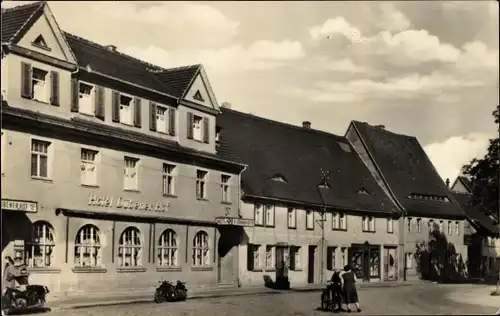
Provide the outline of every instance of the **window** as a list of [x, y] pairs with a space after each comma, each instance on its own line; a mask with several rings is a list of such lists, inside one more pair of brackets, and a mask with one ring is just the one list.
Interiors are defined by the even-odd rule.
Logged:
[[0, 166], [3, 175], [4, 172], [4, 157], [5, 149], [6, 135], [4, 131], [2, 129], [1, 134], [1, 143], [0, 141], [1, 147], [1, 168]]
[[421, 218], [417, 218], [416, 222], [417, 228], [417, 232], [420, 233], [421, 231], [421, 220], [422, 222]]
[[78, 112], [90, 115], [94, 115], [93, 106], [94, 108], [94, 97], [93, 99], [94, 93], [94, 86], [80, 82], [79, 85], [79, 95]]
[[266, 246], [266, 255], [265, 268], [268, 269], [273, 269], [275, 268], [274, 261], [274, 247], [272, 246]]
[[264, 217], [263, 206], [260, 204], [255, 204], [254, 215], [255, 225], [258, 226], [263, 226], [264, 224]]
[[453, 235], [453, 223], [452, 221], [448, 221], [447, 232], [448, 230], [448, 235], [451, 235], [449, 236]]
[[129, 157], [125, 157], [124, 160], [124, 189], [127, 190], [137, 190], [138, 188], [138, 175], [137, 177], [138, 169], [138, 165], [139, 159]]
[[168, 125], [169, 120], [167, 108], [156, 105], [156, 130], [163, 133], [167, 133], [169, 132]]
[[407, 220], [407, 232], [412, 232], [412, 219], [410, 216]]
[[162, 190], [164, 195], [171, 195], [171, 196], [175, 194], [174, 187], [174, 174], [175, 166], [170, 164], [164, 163], [163, 162], [163, 166], [162, 185], [163, 189]]
[[230, 202], [229, 181], [231, 177], [228, 175], [221, 175], [221, 190], [222, 194], [221, 201], [224, 202]]
[[31, 241], [27, 245], [26, 253], [26, 257], [28, 261], [29, 266], [35, 268], [43, 268], [52, 266], [53, 258], [53, 252], [55, 245], [55, 241], [52, 227], [49, 223], [42, 221], [38, 221], [33, 224], [33, 228]]
[[291, 246], [290, 249], [290, 270], [300, 270], [301, 268], [301, 247], [295, 246]]
[[193, 117], [193, 139], [200, 141], [203, 141], [203, 133], [202, 126], [203, 118], [195, 115]]
[[341, 249], [341, 253], [342, 267], [346, 266], [348, 263], [348, 248], [344, 247], [342, 248]]
[[203, 231], [199, 231], [195, 236], [193, 242], [193, 266], [209, 266], [209, 241], [208, 234]]
[[347, 228], [345, 214], [341, 213], [333, 213], [332, 216], [332, 229], [335, 230], [346, 230]]
[[306, 229], [309, 230], [313, 230], [314, 228], [314, 212], [310, 210], [307, 210], [306, 213]]
[[199, 170], [197, 170], [196, 190], [196, 195], [197, 199], [206, 199], [206, 181], [207, 171]]
[[371, 216], [363, 216], [362, 220], [363, 222], [363, 231], [366, 232], [375, 232], [375, 221], [373, 217]]
[[88, 224], [82, 227], [77, 233], [75, 244], [75, 259], [74, 259], [76, 267], [97, 267], [100, 263], [101, 245], [100, 241], [99, 230], [93, 225]]
[[444, 231], [444, 221], [441, 220], [439, 223], [439, 231], [442, 232]]
[[336, 259], [336, 251], [337, 247], [328, 247], [327, 250], [327, 268], [328, 270], [332, 270], [336, 268], [337, 264]]
[[250, 244], [249, 247], [251, 247], [252, 254], [253, 258], [253, 269], [254, 269], [258, 270], [262, 268], [261, 265], [261, 256], [260, 251], [261, 249], [260, 245], [254, 245]]
[[217, 126], [216, 125], [215, 140], [217, 142], [219, 142], [220, 141], [220, 137], [221, 127]]
[[455, 223], [455, 232], [456, 236], [459, 236], [460, 234], [460, 223], [461, 222], [457, 221]]
[[296, 209], [292, 208], [288, 208], [288, 228], [295, 229], [296, 227], [296, 219], [297, 221], [296, 215], [297, 217]]
[[81, 148], [81, 184], [94, 186], [97, 185], [97, 170], [96, 159], [98, 152], [93, 150]]
[[413, 253], [406, 253], [405, 260], [407, 270], [408, 269], [412, 269], [413, 263]]
[[430, 231], [434, 230], [434, 222], [431, 218], [428, 222], [428, 227]]
[[48, 102], [49, 90], [49, 84], [47, 78], [48, 72], [37, 68], [32, 68], [32, 99], [43, 102]]
[[159, 239], [158, 248], [158, 265], [162, 267], [174, 267], [178, 265], [178, 247], [177, 234], [171, 229], [166, 229], [162, 234]]
[[274, 227], [275, 214], [274, 213], [275, 210], [273, 205], [266, 205], [264, 206], [265, 216], [265, 225], [269, 227]]
[[394, 233], [394, 222], [392, 218], [388, 218], [387, 221], [387, 232], [390, 233]]
[[119, 115], [120, 123], [126, 124], [128, 125], [132, 125], [133, 121], [132, 100], [132, 98], [124, 95], [120, 95], [120, 106]]
[[31, 146], [31, 176], [39, 178], [49, 178], [49, 167], [48, 163], [49, 155], [49, 148], [51, 144], [50, 142], [38, 140], [33, 139]]
[[119, 241], [118, 250], [118, 258], [120, 267], [140, 267], [142, 264], [142, 249], [141, 242], [140, 233], [138, 229], [134, 227], [128, 227], [122, 233]]

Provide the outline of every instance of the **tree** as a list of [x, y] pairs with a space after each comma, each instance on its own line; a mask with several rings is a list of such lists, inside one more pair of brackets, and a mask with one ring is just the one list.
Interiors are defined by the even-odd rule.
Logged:
[[[462, 167], [462, 173], [468, 176], [473, 183], [472, 192], [471, 204], [477, 207], [481, 211], [488, 215], [492, 215], [499, 216], [499, 166], [500, 168], [499, 160], [500, 156], [499, 155], [500, 139], [497, 135], [496, 139], [490, 139], [488, 149], [486, 154], [482, 159], [475, 158], [468, 164]], [[500, 123], [500, 107], [498, 104], [493, 114], [497, 127]]]

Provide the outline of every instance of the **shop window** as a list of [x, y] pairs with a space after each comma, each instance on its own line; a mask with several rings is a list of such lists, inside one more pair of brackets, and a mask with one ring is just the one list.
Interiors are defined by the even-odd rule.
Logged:
[[28, 244], [27, 242], [26, 256], [29, 266], [33, 268], [40, 268], [51, 267], [53, 262], [53, 252], [55, 245], [55, 241], [54, 237], [53, 228], [50, 224], [44, 221], [38, 221], [33, 224], [32, 238]]
[[193, 240], [193, 266], [208, 266], [210, 262], [209, 257], [209, 241], [208, 234], [203, 231], [199, 231], [195, 236]]
[[178, 265], [178, 241], [176, 232], [171, 229], [166, 229], [160, 237], [158, 247], [158, 265], [164, 267], [174, 267]]
[[138, 267], [142, 266], [142, 247], [141, 243], [140, 232], [137, 228], [133, 227], [128, 227], [122, 233], [119, 241], [118, 252], [118, 261], [120, 267]]
[[75, 257], [74, 259], [75, 267], [98, 267], [100, 263], [101, 253], [102, 247], [100, 241], [100, 233], [97, 227], [91, 224], [87, 224], [81, 228], [77, 233], [75, 244]]

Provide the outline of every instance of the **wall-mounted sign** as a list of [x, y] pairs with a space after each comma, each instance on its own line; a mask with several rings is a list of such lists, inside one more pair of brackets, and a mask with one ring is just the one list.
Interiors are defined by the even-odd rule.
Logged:
[[224, 225], [243, 226], [254, 226], [254, 220], [250, 219], [235, 218], [229, 217], [216, 217], [215, 220], [218, 225]]
[[3, 199], [2, 200], [2, 209], [5, 210], [19, 211], [21, 212], [36, 213], [37, 211], [37, 202], [33, 202], [17, 200]]
[[167, 212], [169, 207], [170, 207], [170, 203], [157, 202], [152, 204], [150, 203], [145, 203], [121, 197], [116, 198], [112, 196], [99, 196], [92, 194], [89, 196], [88, 205], [91, 206], [113, 208], [132, 210], [146, 211], [157, 212]]

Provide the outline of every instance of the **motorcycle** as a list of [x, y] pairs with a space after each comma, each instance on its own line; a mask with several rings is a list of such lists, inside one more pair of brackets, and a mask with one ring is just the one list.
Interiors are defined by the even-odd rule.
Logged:
[[331, 281], [327, 281], [327, 284], [326, 289], [323, 290], [321, 296], [321, 309], [324, 310], [332, 310], [332, 312], [334, 308], [333, 304], [333, 300], [331, 298], [331, 289], [332, 285]]
[[185, 301], [187, 298], [187, 289], [184, 282], [179, 281], [174, 285], [170, 282], [165, 280], [163, 281], [159, 281], [159, 284], [155, 291], [154, 300], [157, 303], [162, 303], [166, 301], [168, 302], [177, 301]]
[[13, 277], [19, 285], [14, 288], [7, 288], [2, 300], [2, 313], [5, 315], [17, 312], [21, 312], [30, 309], [37, 309], [45, 307], [46, 300], [46, 296], [50, 291], [46, 286], [40, 285], [28, 285], [28, 278], [29, 274], [25, 265], [22, 266], [18, 268], [18, 272]]

